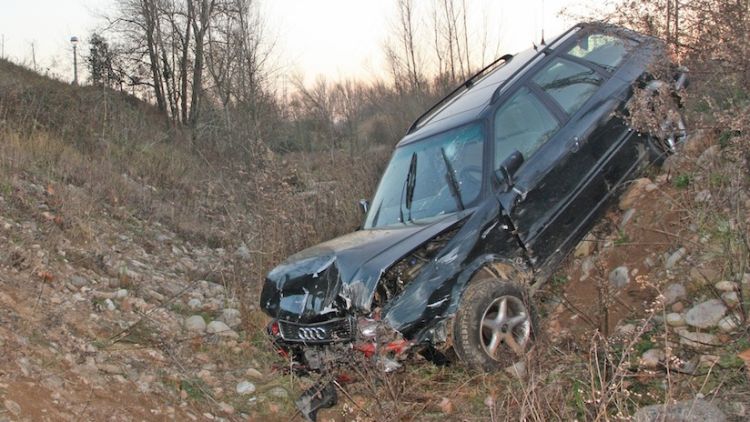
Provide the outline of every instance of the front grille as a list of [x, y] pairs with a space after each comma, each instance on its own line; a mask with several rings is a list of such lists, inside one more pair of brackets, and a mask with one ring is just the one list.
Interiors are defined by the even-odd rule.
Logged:
[[290, 342], [297, 342], [313, 344], [347, 341], [352, 341], [355, 324], [352, 318], [342, 318], [327, 321], [315, 324], [299, 324], [286, 321], [278, 321], [281, 336], [283, 340]]

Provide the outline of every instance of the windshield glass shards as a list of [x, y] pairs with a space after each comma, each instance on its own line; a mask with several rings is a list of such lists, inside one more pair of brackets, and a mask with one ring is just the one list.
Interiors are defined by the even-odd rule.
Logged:
[[473, 204], [478, 198], [481, 190], [483, 173], [482, 160], [485, 137], [481, 123], [477, 122], [464, 126], [411, 143], [397, 149], [383, 175], [364, 226], [370, 228], [390, 226], [427, 219], [458, 211]]

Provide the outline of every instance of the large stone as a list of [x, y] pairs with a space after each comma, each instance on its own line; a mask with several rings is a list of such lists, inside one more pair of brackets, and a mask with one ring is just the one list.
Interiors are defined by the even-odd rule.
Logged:
[[238, 334], [229, 327], [228, 325], [221, 321], [215, 320], [208, 324], [206, 330], [209, 334], [213, 334], [226, 337], [237, 338]]
[[685, 325], [686, 324], [684, 318], [678, 313], [670, 313], [666, 315], [666, 321], [667, 325], [674, 327], [680, 327]]
[[264, 378], [262, 373], [256, 369], [251, 367], [246, 370], [245, 375], [257, 380], [262, 379]]
[[735, 291], [735, 290], [737, 286], [736, 284], [732, 282], [727, 280], [723, 280], [716, 283], [714, 286], [718, 291], [723, 292], [728, 292]]
[[193, 315], [185, 320], [185, 329], [191, 332], [201, 333], [201, 334], [205, 332], [207, 327], [205, 321], [203, 317], [199, 315]]
[[235, 410], [233, 406], [229, 404], [224, 402], [220, 402], [218, 405], [220, 411], [225, 414], [229, 415], [233, 415], [235, 412]]
[[711, 403], [701, 399], [688, 400], [669, 405], [661, 404], [652, 405], [641, 408], [635, 414], [633, 420], [637, 422], [654, 422], [659, 421], [678, 422], [721, 422], [726, 421], [726, 417], [720, 409]]
[[720, 343], [716, 335], [708, 333], [700, 333], [688, 331], [687, 329], [683, 329], [678, 332], [680, 339], [680, 343], [685, 346], [691, 347], [697, 349], [702, 349], [720, 345]]
[[675, 265], [684, 258], [687, 252], [685, 248], [681, 247], [676, 251], [671, 254], [667, 259], [665, 264], [665, 268], [669, 270], [670, 269], [674, 268]]
[[275, 387], [271, 389], [266, 393], [271, 397], [272, 397], [280, 399], [285, 400], [289, 397], [289, 393], [288, 392], [285, 388], [281, 387]]
[[688, 310], [685, 317], [687, 323], [691, 326], [704, 329], [716, 326], [723, 316], [725, 315], [727, 308], [721, 300], [715, 299], [711, 299], [694, 306], [689, 310]]
[[646, 178], [640, 178], [633, 181], [630, 186], [627, 190], [621, 197], [618, 205], [619, 205], [620, 210], [625, 211], [633, 207], [637, 201], [643, 194], [646, 186], [652, 183], [650, 179]]
[[256, 389], [255, 385], [252, 382], [245, 380], [240, 382], [236, 385], [236, 392], [241, 395], [245, 395], [255, 393]]
[[736, 307], [739, 303], [739, 297], [737, 293], [738, 292], [731, 291], [722, 293], [721, 297], [724, 302], [728, 307], [732, 308]]
[[187, 306], [192, 310], [200, 309], [202, 306], [202, 305], [201, 301], [197, 298], [192, 298], [187, 302]]
[[593, 257], [589, 256], [584, 259], [581, 264], [581, 274], [580, 281], [586, 280], [590, 276], [591, 272], [595, 267], [595, 262]]
[[587, 257], [592, 254], [596, 247], [596, 240], [594, 236], [589, 232], [584, 238], [577, 246], [574, 251], [574, 257], [579, 258]]
[[74, 275], [70, 277], [70, 283], [74, 286], [79, 288], [85, 286], [89, 284], [89, 282], [86, 278], [76, 275]]
[[687, 293], [685, 288], [682, 284], [676, 283], [672, 283], [665, 288], [663, 294], [665, 298], [665, 305], [670, 305], [679, 300], [685, 297]]
[[157, 290], [161, 293], [165, 295], [170, 298], [177, 296], [184, 293], [185, 287], [179, 283], [171, 281], [164, 281], [158, 285]]
[[609, 281], [614, 287], [619, 289], [625, 287], [630, 281], [628, 269], [626, 266], [621, 266], [614, 269], [609, 275]]
[[228, 325], [228, 326], [233, 328], [239, 326], [241, 323], [241, 315], [239, 310], [231, 308], [222, 309], [222, 313], [219, 319]]

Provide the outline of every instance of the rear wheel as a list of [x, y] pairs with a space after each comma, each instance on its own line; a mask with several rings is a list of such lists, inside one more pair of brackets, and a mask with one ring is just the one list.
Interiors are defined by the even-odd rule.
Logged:
[[538, 326], [536, 313], [529, 299], [525, 288], [513, 283], [492, 278], [477, 281], [469, 285], [464, 294], [453, 325], [454, 350], [459, 359], [472, 368], [485, 371], [493, 371], [505, 368], [518, 361], [529, 349], [536, 335]]
[[654, 153], [660, 158], [675, 153], [678, 146], [686, 141], [688, 134], [687, 128], [682, 113], [676, 109], [671, 109], [660, 125], [659, 133], [652, 134], [649, 138], [650, 145]]

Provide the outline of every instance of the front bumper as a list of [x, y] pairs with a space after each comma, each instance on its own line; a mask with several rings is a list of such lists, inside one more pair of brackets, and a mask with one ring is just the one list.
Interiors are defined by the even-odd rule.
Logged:
[[352, 352], [357, 355], [375, 359], [393, 361], [386, 365], [391, 370], [396, 368], [395, 362], [404, 358], [407, 351], [415, 345], [404, 338], [397, 332], [384, 326], [382, 321], [366, 318], [343, 317], [312, 324], [301, 324], [288, 321], [275, 319], [270, 322], [267, 330], [278, 350], [283, 356], [290, 357], [306, 370], [322, 370], [327, 366], [324, 362], [339, 362]]

